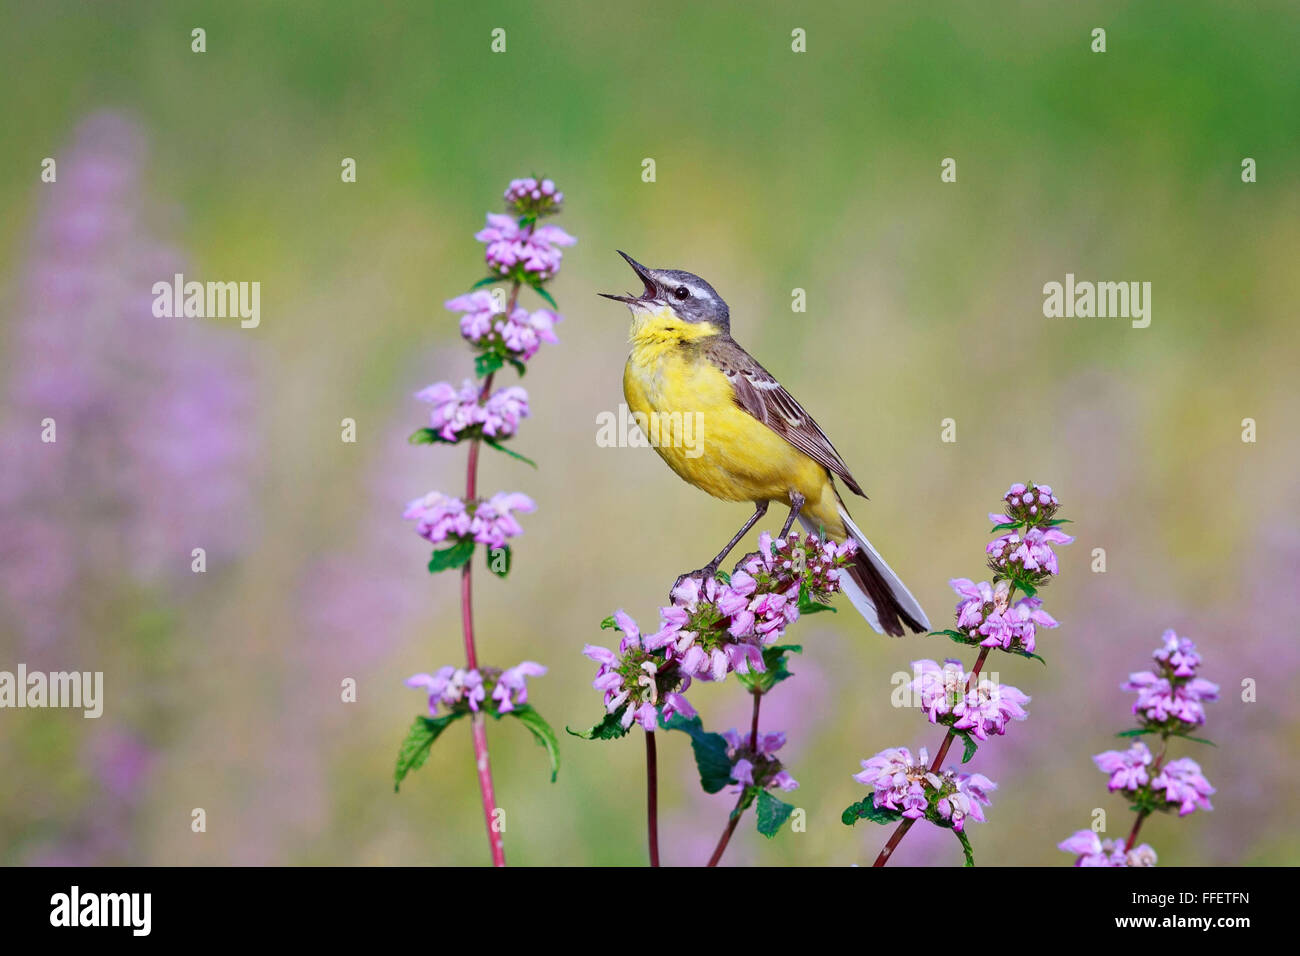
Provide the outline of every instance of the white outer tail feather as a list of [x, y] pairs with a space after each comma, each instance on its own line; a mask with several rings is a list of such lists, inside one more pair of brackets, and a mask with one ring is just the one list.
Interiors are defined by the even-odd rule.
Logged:
[[[900, 606], [927, 630], [931, 627], [927, 616], [916, 599], [853, 521], [845, 508], [841, 504], [838, 508], [839, 516], [849, 534], [871, 557], [871, 562], [880, 573]], [[841, 588], [853, 605], [877, 633], [884, 633], [875, 606], [869, 597], [848, 574], [841, 574], [840, 580]], [[807, 532], [817, 532], [819, 527], [801, 513], [800, 522]]]

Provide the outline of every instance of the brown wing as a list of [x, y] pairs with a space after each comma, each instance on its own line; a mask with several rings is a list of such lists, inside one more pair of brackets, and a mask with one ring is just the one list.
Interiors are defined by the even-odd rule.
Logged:
[[740, 407], [843, 480], [849, 489], [862, 497], [866, 496], [821, 428], [784, 387], [748, 353], [729, 336], [722, 336], [707, 347], [706, 355], [726, 376], [733, 386], [735, 403]]

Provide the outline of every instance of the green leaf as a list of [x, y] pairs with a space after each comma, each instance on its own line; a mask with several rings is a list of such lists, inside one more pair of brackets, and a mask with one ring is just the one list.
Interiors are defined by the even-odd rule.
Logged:
[[940, 631], [935, 631], [931, 632], [926, 636], [945, 636], [958, 643], [965, 645], [973, 645], [979, 643], [979, 639], [959, 631], [951, 629], [947, 629]]
[[483, 440], [486, 445], [511, 457], [521, 461], [537, 469], [536, 463], [525, 456], [510, 449], [495, 439], [484, 436]]
[[1170, 736], [1172, 736], [1203, 744], [1218, 747], [1213, 741], [1203, 738], [1195, 737], [1185, 733], [1175, 733]]
[[419, 428], [408, 437], [408, 442], [414, 445], [425, 444], [433, 444], [442, 442], [441, 436], [431, 428]]
[[1020, 521], [1011, 521], [997, 524], [992, 528], [992, 532], [1015, 529], [1020, 526]]
[[1139, 737], [1156, 732], [1146, 728], [1133, 728], [1117, 733], [1116, 736], [1122, 738]]
[[438, 573], [445, 570], [459, 568], [469, 561], [474, 551], [475, 543], [472, 538], [460, 538], [449, 548], [434, 551], [427, 569], [432, 573]]
[[717, 793], [732, 781], [732, 764], [727, 754], [727, 741], [722, 735], [705, 731], [701, 720], [698, 716], [688, 719], [677, 713], [665, 725], [666, 729], [683, 731], [691, 737], [692, 748], [700, 778], [701, 787], [707, 793]]
[[[503, 579], [509, 574], [512, 564], [512, 549], [508, 546], [504, 545], [500, 548], [485, 549], [485, 556], [487, 567], [490, 572]], [[502, 558], [498, 560], [498, 554], [502, 554]]]
[[552, 784], [556, 781], [560, 762], [557, 734], [531, 705], [520, 704], [506, 714], [515, 717], [521, 721], [533, 735], [539, 745], [546, 749], [550, 760]]
[[614, 616], [611, 615], [603, 619], [600, 626], [602, 630], [607, 629], [621, 630], [618, 625]]
[[964, 749], [962, 763], [967, 763], [974, 757], [977, 751], [977, 743], [970, 733], [966, 732], [957, 732], [957, 736], [962, 740]]
[[802, 649], [801, 645], [776, 645], [762, 649], [765, 671], [761, 673], [751, 671], [745, 674], [737, 673], [735, 676], [740, 683], [752, 692], [765, 693], [769, 691], [777, 684], [792, 676], [787, 665], [786, 653], [801, 653]]
[[425, 763], [433, 743], [446, 727], [466, 714], [463, 710], [434, 718], [422, 716], [416, 718], [400, 748], [394, 775], [394, 791], [398, 792], [402, 781], [409, 772], [417, 769]]
[[1171, 803], [1166, 800], [1164, 792], [1154, 792], [1149, 783], [1133, 794], [1134, 802], [1129, 809], [1133, 812], [1141, 814], [1145, 816], [1158, 811], [1167, 811], [1176, 807], [1177, 803]]
[[519, 359], [507, 356], [505, 361], [512, 366], [521, 378], [525, 376], [526, 372], [526, 365]]
[[745, 787], [742, 793], [741, 798], [736, 807], [730, 812], [729, 819], [734, 819], [738, 818], [753, 804], [755, 799], [759, 794], [759, 788], [751, 785]]
[[497, 371], [503, 366], [503, 358], [499, 353], [491, 351], [479, 353], [475, 359], [475, 369], [478, 377], [484, 377]]
[[629, 731], [621, 725], [619, 718], [616, 714], [607, 714], [601, 721], [586, 731], [576, 731], [566, 725], [566, 732], [574, 736], [589, 740], [612, 740], [624, 737]]
[[1035, 653], [1027, 651], [1022, 648], [1013, 648], [1008, 650], [1008, 652], [1019, 656], [1037, 660], [1045, 666], [1046, 666], [1046, 659]]
[[806, 584], [801, 584], [798, 599], [798, 609], [800, 613], [806, 615], [827, 611], [837, 614], [837, 609], [828, 604], [813, 600], [810, 595]]
[[1069, 519], [1052, 519], [1047, 522], [1048, 527], [1055, 527], [1067, 523], [1074, 523]]
[[758, 795], [756, 812], [757, 818], [757, 829], [764, 837], [773, 838], [796, 808], [773, 796], [768, 791], [764, 790]]
[[531, 285], [530, 287], [550, 305], [554, 309], [558, 309], [558, 306], [551, 294], [539, 285]]
[[964, 831], [958, 831], [954, 830], [954, 832], [961, 843], [965, 859], [965, 867], [975, 867], [975, 861], [972, 847]]
[[869, 795], [864, 799], [851, 805], [843, 811], [841, 818], [845, 825], [852, 826], [860, 819], [864, 819], [883, 825], [887, 825], [903, 818], [901, 811], [879, 808], [874, 805], [873, 797]]
[[470, 287], [471, 291], [493, 284], [503, 281], [505, 277], [498, 275], [491, 275], [477, 281]]

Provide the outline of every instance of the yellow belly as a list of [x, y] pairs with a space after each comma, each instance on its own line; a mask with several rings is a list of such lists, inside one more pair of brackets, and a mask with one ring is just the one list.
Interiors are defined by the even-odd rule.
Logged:
[[660, 426], [656, 451], [681, 478], [720, 499], [731, 501], [777, 501], [789, 504], [792, 490], [801, 493], [808, 503], [808, 510], [830, 530], [840, 525], [835, 508], [835, 495], [826, 469], [735, 404], [732, 385], [721, 371], [692, 351], [675, 343], [645, 342], [634, 339], [624, 376], [624, 392], [630, 410], [642, 421], [658, 415], [661, 425], [693, 418], [695, 432], [690, 443], [674, 441], [673, 429]]

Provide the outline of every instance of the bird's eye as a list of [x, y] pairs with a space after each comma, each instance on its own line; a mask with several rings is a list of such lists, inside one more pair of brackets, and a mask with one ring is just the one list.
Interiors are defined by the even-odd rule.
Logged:
[[689, 296], [689, 290], [684, 286], [678, 286], [674, 291], [675, 297], [680, 300], [686, 300]]

